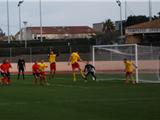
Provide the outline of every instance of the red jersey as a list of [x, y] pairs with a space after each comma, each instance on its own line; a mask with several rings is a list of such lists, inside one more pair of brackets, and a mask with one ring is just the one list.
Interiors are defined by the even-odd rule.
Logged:
[[9, 69], [12, 67], [10, 63], [5, 63], [1, 65], [0, 68], [3, 72], [9, 72]]
[[33, 64], [32, 69], [34, 74], [35, 73], [39, 73], [40, 67], [38, 64]]

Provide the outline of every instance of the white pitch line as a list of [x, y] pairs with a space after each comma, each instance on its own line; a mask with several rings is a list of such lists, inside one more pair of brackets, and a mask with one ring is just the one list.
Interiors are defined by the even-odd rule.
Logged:
[[[62, 87], [73, 88], [77, 88], [88, 89], [90, 87], [85, 87], [73, 85], [64, 85], [60, 84], [56, 84], [51, 86], [58, 87]], [[76, 83], [75, 82], [75, 84], [76, 84]], [[84, 82], [84, 84], [85, 84], [85, 83]]]
[[[121, 102], [125, 101], [123, 102], [128, 101], [136, 101], [134, 102], [139, 101], [153, 101], [157, 100], [155, 101], [160, 101], [160, 99], [158, 98], [117, 98], [111, 99], [113, 98], [108, 99], [110, 98], [106, 99], [101, 98], [97, 99], [83, 99], [79, 98], [78, 100], [74, 100], [76, 99], [72, 100], [73, 99], [68, 100], [62, 100], [62, 102], [66, 102], [69, 103], [67, 102], [73, 103], [78, 101], [79, 102], [116, 102], [123, 101]], [[44, 104], [49, 102], [51, 103], [53, 102], [47, 101], [37, 101], [33, 102], [14, 102], [16, 103], [12, 102], [14, 103], [10, 102], [2, 102], [1, 101], [0, 106], [4, 106], [19, 105], [25, 105], [40, 104]], [[59, 100], [58, 102], [60, 102]]]

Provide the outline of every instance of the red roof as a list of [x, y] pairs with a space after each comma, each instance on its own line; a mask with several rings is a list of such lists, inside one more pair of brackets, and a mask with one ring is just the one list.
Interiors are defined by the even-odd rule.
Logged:
[[127, 29], [133, 29], [138, 28], [142, 29], [153, 28], [160, 28], [160, 19], [155, 20], [151, 21], [138, 24], [127, 27]]
[[[95, 33], [95, 31], [91, 28], [87, 26], [65, 26], [63, 27], [59, 26], [61, 27], [49, 26], [44, 26], [46, 27], [42, 27], [42, 33], [45, 34], [75, 34], [90, 33]], [[31, 30], [33, 32], [31, 33], [40, 34], [40, 27], [27, 27], [27, 30]]]

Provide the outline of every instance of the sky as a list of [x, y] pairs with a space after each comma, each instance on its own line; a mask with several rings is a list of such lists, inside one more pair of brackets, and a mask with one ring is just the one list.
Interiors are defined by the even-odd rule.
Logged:
[[[120, 9], [116, 2], [116, 0], [41, 0], [42, 2], [42, 22], [43, 26], [79, 26], [83, 25], [92, 27], [92, 23], [97, 23], [105, 21], [106, 19], [110, 19], [114, 21], [120, 20]], [[23, 4], [21, 4], [21, 11], [22, 27], [24, 26], [22, 21], [26, 21], [28, 22], [27, 26], [38, 26], [40, 25], [39, 8], [39, 0], [24, 0]], [[127, 16], [132, 15], [144, 15], [148, 16], [149, 14], [148, 5], [149, 7], [148, 1], [150, 0], [126, 0], [127, 4]], [[9, 12], [10, 34], [15, 35], [17, 31], [18, 33], [19, 27], [19, 16], [17, 4], [18, 4], [19, 0], [8, 0], [9, 3]], [[1, 0], [0, 3], [0, 27], [7, 35], [7, 13], [6, 2], [7, 0]], [[152, 15], [157, 15], [158, 12], [160, 12], [160, 0], [151, 0], [152, 4]], [[125, 19], [125, 0], [121, 0], [122, 4], [122, 11], [123, 19]]]

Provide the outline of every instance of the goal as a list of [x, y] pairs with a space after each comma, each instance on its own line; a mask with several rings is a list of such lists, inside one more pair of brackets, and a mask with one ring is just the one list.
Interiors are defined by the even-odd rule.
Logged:
[[130, 60], [138, 67], [134, 72], [134, 80], [135, 78], [137, 83], [141, 82], [152, 83], [160, 83], [160, 65], [159, 54], [160, 49], [159, 47], [147, 46], [142, 46], [135, 44], [122, 44], [120, 45], [99, 45], [93, 46], [92, 51], [92, 57], [93, 65], [95, 66], [97, 74], [97, 80], [124, 80], [125, 78], [124, 70], [125, 66], [124, 67], [123, 59], [126, 58]]

